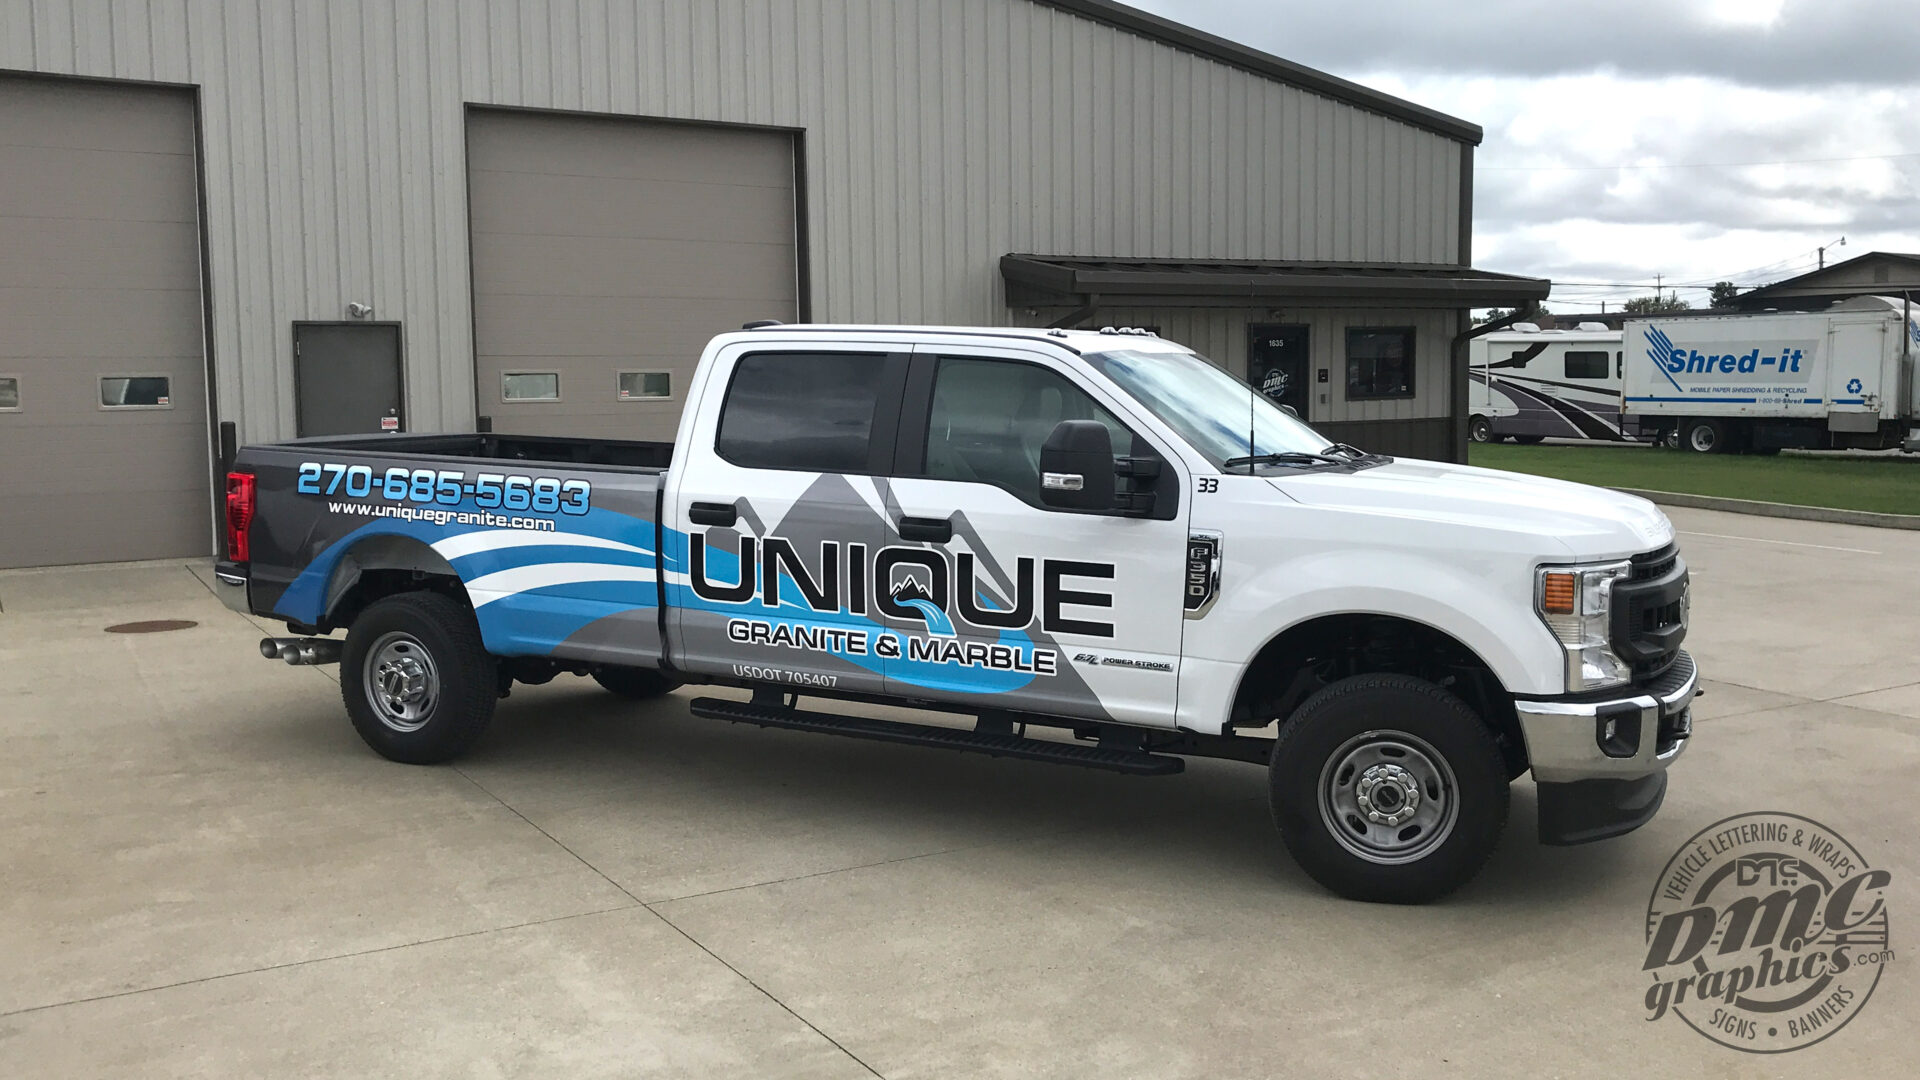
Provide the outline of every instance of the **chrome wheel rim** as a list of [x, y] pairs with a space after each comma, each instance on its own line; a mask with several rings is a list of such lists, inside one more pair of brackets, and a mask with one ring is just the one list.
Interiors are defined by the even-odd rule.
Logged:
[[1458, 819], [1458, 785], [1449, 763], [1428, 743], [1404, 732], [1377, 730], [1354, 736], [1328, 757], [1319, 777], [1319, 805], [1324, 826], [1346, 851], [1368, 862], [1381, 865], [1405, 864], [1425, 857], [1448, 839]]
[[430, 721], [440, 695], [440, 680], [432, 656], [418, 639], [407, 633], [396, 631], [381, 636], [367, 652], [362, 681], [370, 706], [383, 724], [392, 730], [403, 733], [416, 732]]
[[1689, 441], [1692, 449], [1697, 452], [1711, 452], [1716, 443], [1715, 435], [1712, 429], [1703, 425], [1693, 428], [1689, 433]]

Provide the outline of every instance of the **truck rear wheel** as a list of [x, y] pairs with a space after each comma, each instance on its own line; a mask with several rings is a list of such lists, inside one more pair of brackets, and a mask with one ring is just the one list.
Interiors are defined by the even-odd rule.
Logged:
[[1707, 454], [1724, 452], [1728, 447], [1728, 434], [1724, 425], [1718, 421], [1709, 419], [1692, 419], [1681, 425], [1679, 443], [1682, 448], [1691, 452]]
[[604, 667], [594, 671], [591, 676], [601, 687], [618, 696], [635, 700], [646, 700], [661, 697], [678, 687], [680, 683], [659, 671], [641, 668], [619, 667]]
[[1318, 883], [1349, 899], [1389, 903], [1425, 903], [1447, 895], [1477, 873], [1497, 844], [1505, 825], [1509, 796], [1507, 770], [1492, 732], [1458, 697], [1426, 681], [1400, 674], [1370, 674], [1340, 680], [1311, 695], [1280, 728], [1270, 767], [1272, 812], [1292, 856]]
[[356, 730], [370, 747], [391, 760], [411, 764], [437, 764], [460, 756], [476, 742], [491, 719], [497, 698], [498, 676], [494, 659], [486, 652], [472, 610], [438, 593], [410, 592], [387, 597], [368, 606], [351, 625], [342, 655], [341, 682], [343, 701]]

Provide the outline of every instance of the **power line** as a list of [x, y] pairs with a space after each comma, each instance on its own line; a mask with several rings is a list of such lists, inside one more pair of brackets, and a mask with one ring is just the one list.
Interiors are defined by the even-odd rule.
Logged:
[[1475, 172], [1561, 172], [1675, 169], [1720, 168], [1737, 168], [1779, 165], [1803, 165], [1920, 158], [1920, 152], [1808, 159], [1763, 161], [1636, 164], [1547, 166], [1475, 166]]
[[1641, 289], [1657, 289], [1664, 291], [1677, 288], [1710, 289], [1712, 285], [1697, 285], [1661, 282], [1653, 283], [1642, 282], [1638, 283], [1628, 282], [1568, 282], [1553, 279], [1552, 283], [1555, 288], [1563, 287], [1586, 287], [1624, 290]]

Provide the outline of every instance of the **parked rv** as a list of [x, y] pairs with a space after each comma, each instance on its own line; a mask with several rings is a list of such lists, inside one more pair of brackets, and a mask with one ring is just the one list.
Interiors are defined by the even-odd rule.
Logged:
[[1532, 323], [1519, 323], [1512, 329], [1488, 334], [1470, 341], [1470, 437], [1477, 442], [1496, 442], [1511, 438], [1523, 444], [1538, 443], [1547, 436], [1615, 441], [1629, 438], [1621, 426], [1623, 377], [1622, 334], [1597, 323], [1583, 323], [1573, 331], [1541, 330]]
[[1832, 449], [1920, 449], [1913, 371], [1915, 354], [1920, 352], [1920, 324], [1900, 298], [1866, 296], [1844, 300], [1821, 312], [1737, 314], [1715, 317], [1633, 319], [1623, 324], [1627, 428], [1693, 452], [1777, 452], [1783, 448]]

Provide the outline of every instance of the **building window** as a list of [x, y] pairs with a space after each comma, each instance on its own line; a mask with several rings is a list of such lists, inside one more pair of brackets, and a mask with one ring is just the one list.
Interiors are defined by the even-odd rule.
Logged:
[[1346, 330], [1347, 399], [1351, 400], [1406, 397], [1414, 397], [1414, 328], [1397, 328], [1353, 327]]
[[1570, 379], [1593, 380], [1606, 380], [1609, 376], [1609, 355], [1603, 351], [1568, 351], [1566, 355], [1566, 376]]
[[111, 376], [100, 378], [100, 403], [103, 408], [170, 408], [170, 378], [165, 376]]
[[560, 375], [556, 372], [505, 372], [502, 376], [501, 398], [503, 402], [560, 401]]
[[617, 399], [621, 401], [655, 399], [668, 399], [672, 397], [670, 373], [665, 371], [619, 371], [617, 378]]
[[16, 411], [20, 408], [19, 381], [16, 376], [0, 376], [0, 411]]
[[886, 361], [885, 354], [759, 353], [743, 357], [735, 368], [720, 417], [716, 448], [722, 458], [740, 467], [842, 473], [867, 473], [870, 465], [870, 434]]

